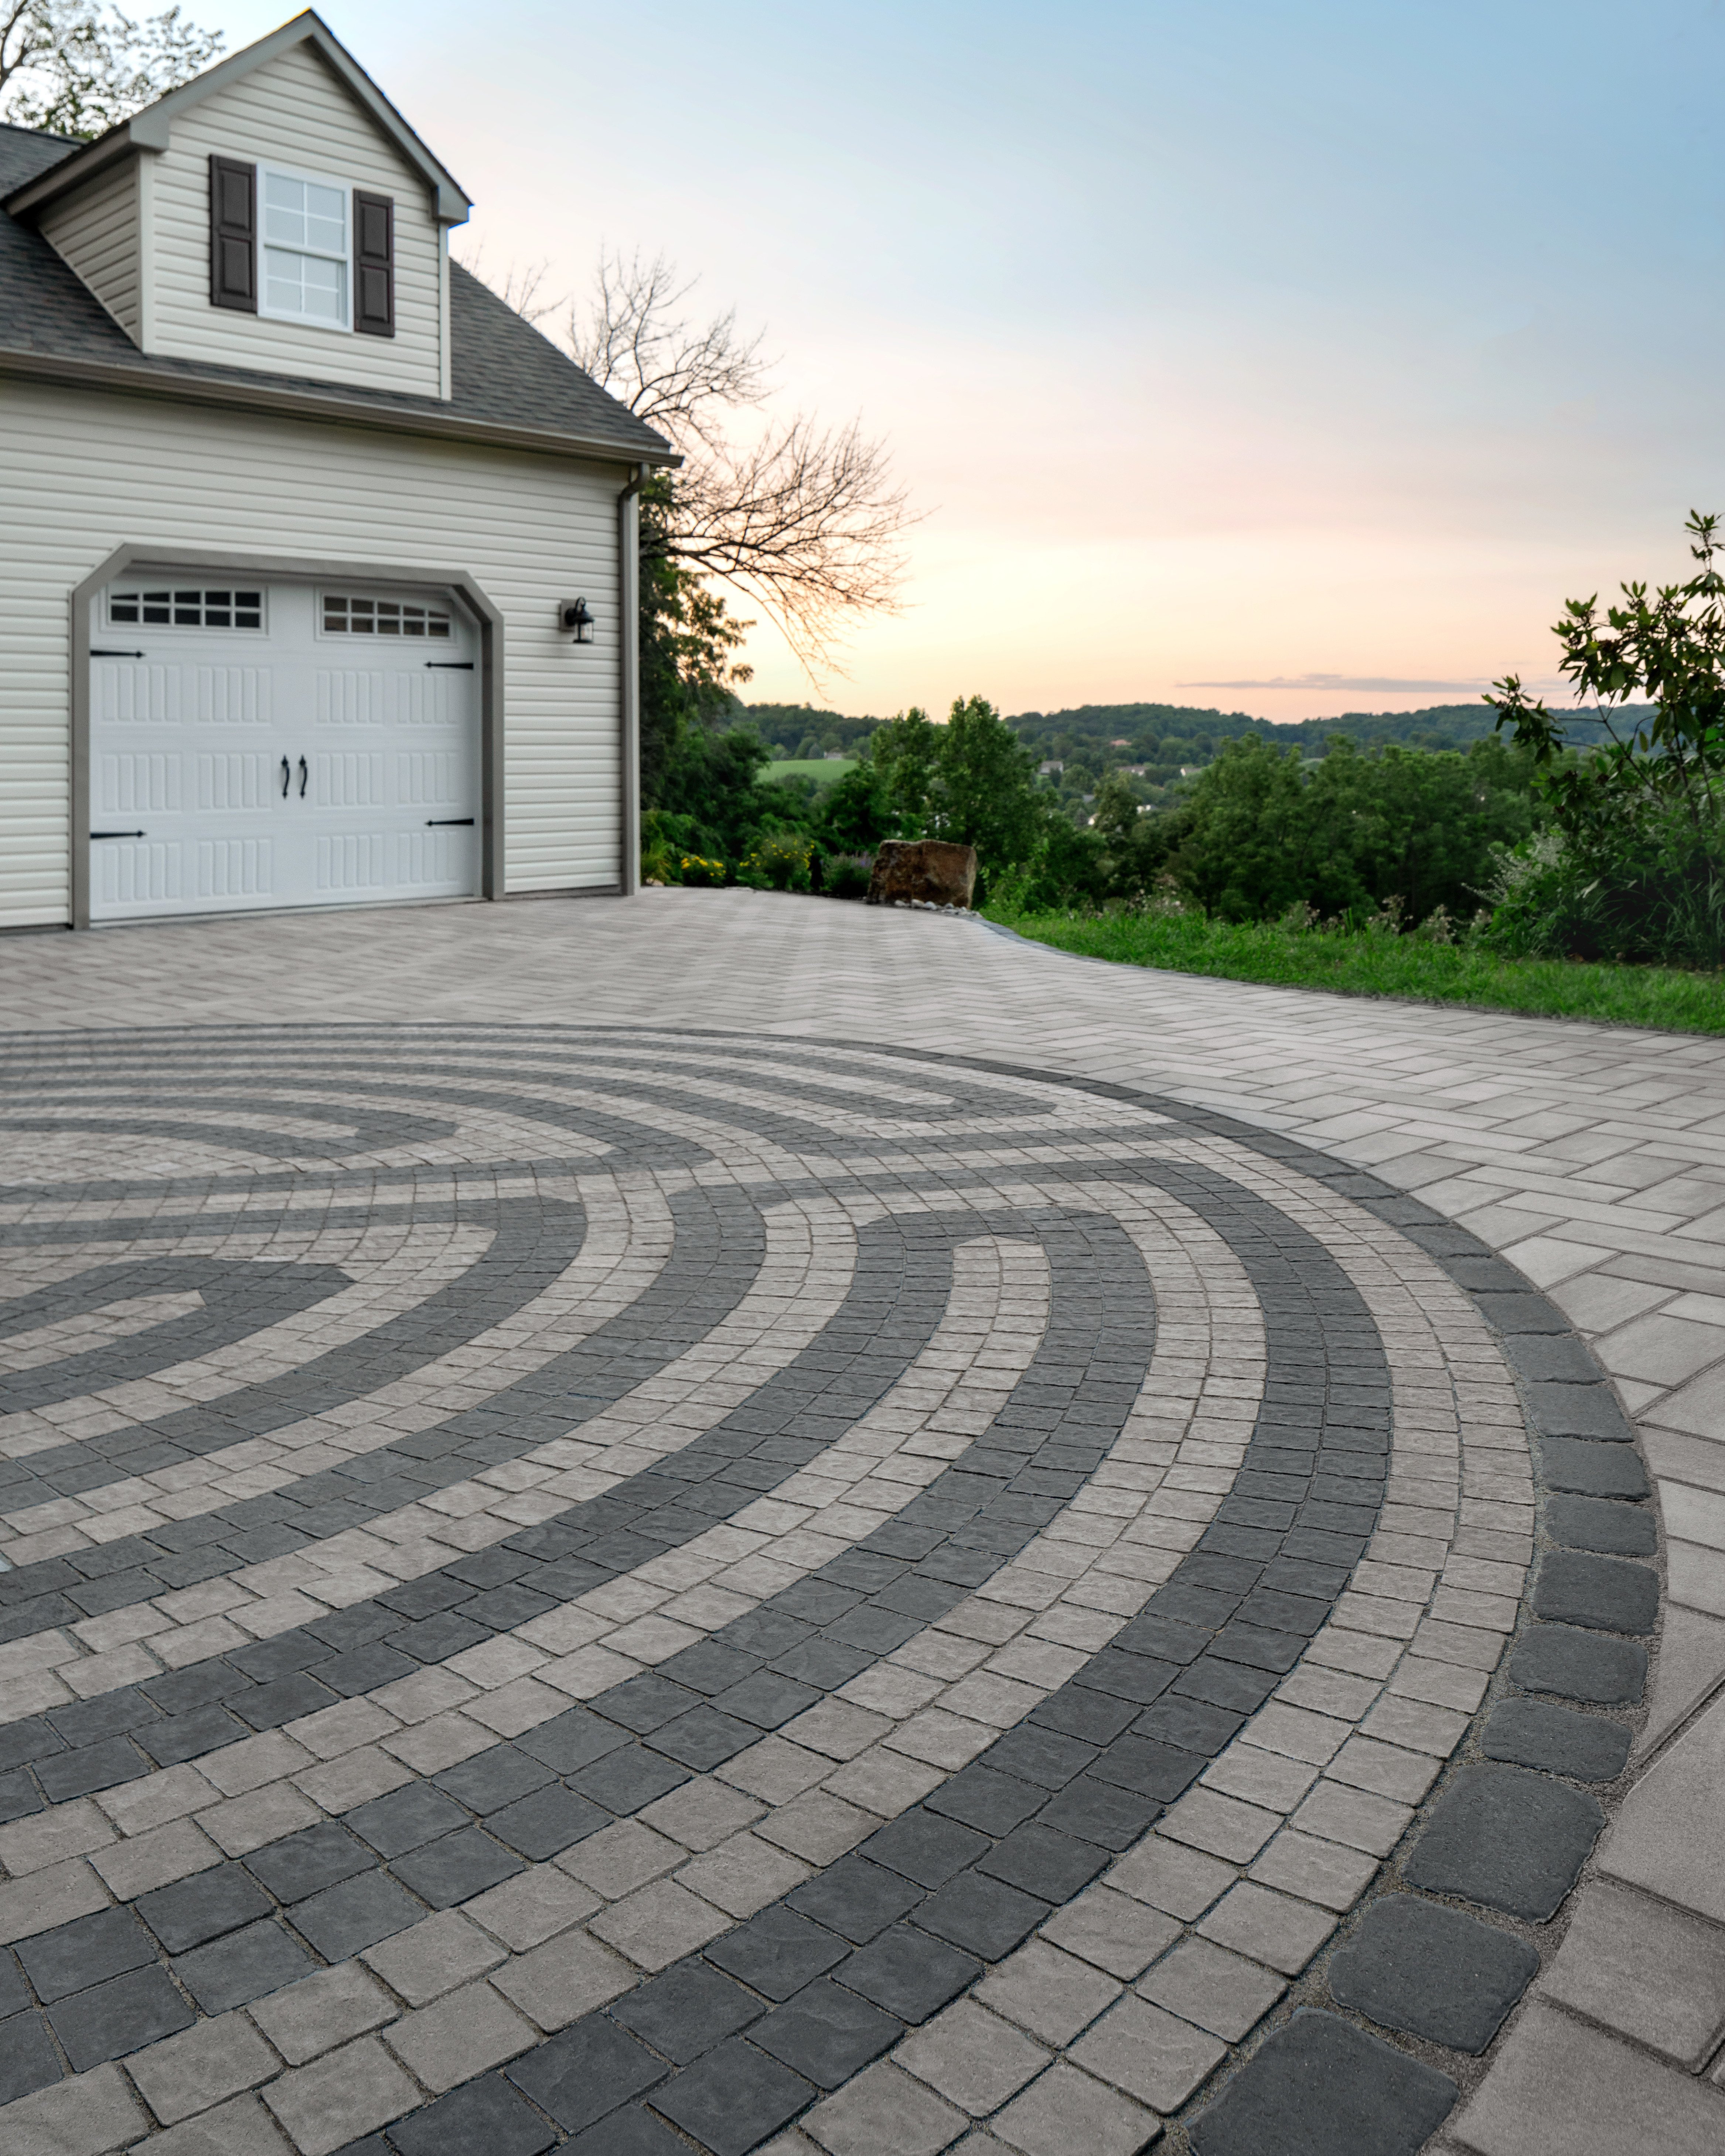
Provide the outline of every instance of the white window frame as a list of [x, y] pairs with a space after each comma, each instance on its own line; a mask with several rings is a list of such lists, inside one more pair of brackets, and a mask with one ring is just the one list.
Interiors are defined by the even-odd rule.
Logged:
[[[257, 166], [257, 290], [259, 317], [344, 336], [353, 333], [353, 187], [352, 182], [326, 172], [316, 172], [278, 162], [259, 160]], [[269, 277], [267, 257], [273, 245], [268, 235], [267, 182], [270, 175], [338, 192], [344, 202], [345, 252], [340, 256], [307, 248], [280, 249], [276, 250], [306, 259], [340, 262], [342, 275], [342, 321], [333, 322], [300, 312], [272, 308], [267, 300]]]

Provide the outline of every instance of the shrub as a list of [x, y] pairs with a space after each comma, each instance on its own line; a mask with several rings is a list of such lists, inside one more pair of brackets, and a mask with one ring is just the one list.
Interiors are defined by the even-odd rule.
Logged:
[[701, 887], [723, 886], [729, 880], [725, 861], [691, 854], [682, 856], [680, 863], [680, 880], [685, 886]]
[[865, 896], [870, 885], [874, 857], [871, 853], [829, 854], [822, 858], [820, 867], [821, 888], [826, 895], [842, 899], [859, 899]]
[[739, 864], [737, 880], [752, 888], [807, 892], [810, 884], [811, 841], [796, 834], [770, 833], [761, 836]]

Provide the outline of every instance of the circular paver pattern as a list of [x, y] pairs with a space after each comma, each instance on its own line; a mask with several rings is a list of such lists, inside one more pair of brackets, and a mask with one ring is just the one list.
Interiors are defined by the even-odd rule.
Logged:
[[37, 1035], [4, 1055], [0, 1410], [0, 2104], [69, 2145], [522, 2156], [544, 2149], [937, 2151], [973, 2128], [1014, 2150], [1414, 2151], [1432, 2134], [1530, 1980], [1623, 1768], [1658, 1604], [1645, 1480], [1615, 1399], [1561, 1317], [1472, 1238], [1369, 1177], [1276, 1137], [1127, 1089], [884, 1049], [640, 1029], [338, 1028]]

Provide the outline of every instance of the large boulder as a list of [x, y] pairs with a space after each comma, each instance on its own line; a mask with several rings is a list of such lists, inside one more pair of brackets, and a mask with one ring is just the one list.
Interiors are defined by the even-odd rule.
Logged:
[[976, 851], [971, 845], [926, 839], [915, 841], [884, 841], [877, 847], [866, 899], [869, 905], [917, 901], [969, 908], [978, 865]]

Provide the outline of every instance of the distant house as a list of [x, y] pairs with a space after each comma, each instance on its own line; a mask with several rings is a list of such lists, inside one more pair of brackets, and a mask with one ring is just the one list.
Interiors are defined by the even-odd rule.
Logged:
[[1064, 762], [1060, 760], [1045, 760], [1039, 764], [1039, 775], [1050, 775], [1062, 773], [1064, 769]]
[[667, 446], [449, 256], [448, 237], [471, 208], [459, 185], [315, 14], [305, 13], [90, 144], [0, 126], [0, 924], [96, 923], [183, 914], [511, 894], [629, 891], [636, 881], [635, 488], [649, 468], [676, 461]]

